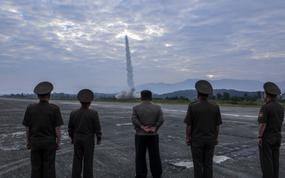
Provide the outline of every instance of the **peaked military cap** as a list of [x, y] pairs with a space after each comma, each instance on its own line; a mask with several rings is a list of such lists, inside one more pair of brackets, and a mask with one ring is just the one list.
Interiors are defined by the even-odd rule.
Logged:
[[88, 89], [83, 89], [81, 90], [80, 90], [77, 96], [77, 97], [79, 101], [84, 103], [88, 103], [92, 101], [93, 101], [94, 97], [94, 95], [92, 91]]
[[53, 86], [50, 82], [46, 81], [42, 82], [39, 83], [39, 85], [38, 83], [34, 89], [34, 93], [38, 95], [45, 95], [51, 93], [52, 89], [53, 91]]
[[265, 83], [264, 83], [263, 87], [265, 92], [272, 95], [279, 95], [281, 94], [281, 90], [280, 89], [275, 83], [271, 82], [267, 82]]
[[209, 95], [213, 93], [213, 89], [211, 85], [208, 81], [204, 80], [200, 80], [196, 82], [195, 87], [196, 89], [199, 93]]

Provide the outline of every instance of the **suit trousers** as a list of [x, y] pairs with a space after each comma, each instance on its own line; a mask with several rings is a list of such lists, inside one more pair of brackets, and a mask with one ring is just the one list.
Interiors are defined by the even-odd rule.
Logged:
[[146, 178], [147, 176], [147, 170], [146, 155], [146, 151], [148, 151], [149, 157], [150, 168], [152, 175], [153, 178], [160, 178], [162, 173], [162, 169], [160, 156], [159, 145], [159, 136], [157, 135], [136, 135], [135, 138], [136, 158], [136, 178]]

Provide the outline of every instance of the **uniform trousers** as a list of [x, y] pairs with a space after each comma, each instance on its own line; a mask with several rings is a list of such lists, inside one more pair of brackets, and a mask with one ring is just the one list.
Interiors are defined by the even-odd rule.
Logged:
[[94, 135], [83, 135], [75, 134], [74, 141], [73, 139], [74, 145], [74, 154], [73, 161], [72, 174], [72, 178], [81, 178], [82, 169], [83, 167], [83, 178], [93, 178], [93, 166], [94, 148], [95, 146]]
[[56, 143], [54, 142], [46, 141], [48, 142], [41, 141], [39, 142], [32, 142], [31, 147], [31, 163], [32, 167], [31, 178], [56, 178], [55, 163], [56, 147]]
[[263, 175], [263, 178], [278, 178], [279, 176], [279, 161], [280, 147], [281, 139], [279, 138], [265, 138], [262, 140], [262, 144], [263, 145], [259, 146], [260, 160], [261, 167]]
[[192, 141], [191, 146], [192, 156], [194, 167], [194, 177], [197, 178], [213, 178], [213, 160], [215, 144], [209, 143], [199, 143], [201, 142], [194, 143]]
[[148, 151], [149, 156], [150, 168], [152, 175], [153, 178], [160, 178], [162, 173], [162, 169], [160, 156], [159, 145], [159, 136], [157, 135], [136, 135], [135, 138], [136, 158], [136, 178], [146, 178], [147, 176], [147, 170], [146, 155], [146, 151]]

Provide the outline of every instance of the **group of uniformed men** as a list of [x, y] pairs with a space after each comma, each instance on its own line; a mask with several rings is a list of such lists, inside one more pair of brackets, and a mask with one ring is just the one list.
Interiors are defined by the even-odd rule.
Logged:
[[[24, 118], [23, 123], [26, 127], [27, 141], [27, 148], [31, 150], [32, 178], [55, 178], [55, 160], [56, 150], [60, 149], [61, 133], [60, 127], [63, 123], [59, 107], [49, 103], [50, 96], [54, 86], [49, 82], [41, 82], [34, 88], [34, 93], [38, 95], [39, 102], [28, 106]], [[221, 113], [218, 105], [207, 99], [213, 93], [213, 89], [209, 81], [201, 80], [194, 85], [197, 91], [197, 100], [189, 105], [186, 116], [184, 121], [186, 125], [185, 139], [186, 145], [191, 145], [192, 157], [194, 165], [194, 178], [213, 178], [213, 159], [215, 147], [218, 143], [219, 127], [222, 123]], [[153, 178], [160, 178], [162, 174], [162, 169], [159, 148], [159, 140], [158, 131], [164, 121], [163, 114], [161, 107], [152, 103], [152, 93], [148, 90], [141, 91], [141, 104], [133, 107], [132, 122], [136, 130], [135, 139], [135, 148], [136, 178], [147, 178], [146, 151], [149, 155], [150, 169]], [[77, 96], [81, 104], [80, 108], [71, 112], [68, 126], [68, 130], [71, 142], [74, 146], [74, 151], [72, 171], [72, 178], [80, 178], [83, 171], [83, 178], [93, 178], [93, 158], [95, 142], [95, 134], [97, 144], [100, 144], [102, 135], [98, 112], [89, 108], [94, 98], [93, 92], [88, 89], [82, 89]], [[265, 104], [262, 106], [258, 117], [259, 127], [257, 139], [260, 155], [260, 160], [263, 178], [278, 178], [279, 174], [279, 153], [281, 142], [281, 129], [284, 117], [284, 107], [277, 100], [277, 96], [281, 94], [279, 87], [275, 84], [271, 82], [264, 83], [265, 99]]]

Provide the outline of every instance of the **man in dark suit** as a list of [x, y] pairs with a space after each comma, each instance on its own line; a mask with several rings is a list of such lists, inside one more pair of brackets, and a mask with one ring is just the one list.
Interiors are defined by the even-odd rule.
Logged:
[[141, 104], [134, 106], [132, 116], [132, 122], [135, 128], [136, 132], [135, 138], [136, 158], [136, 178], [146, 178], [147, 176], [146, 152], [148, 150], [150, 162], [150, 167], [153, 178], [160, 178], [162, 173], [161, 161], [160, 157], [159, 146], [159, 140], [158, 131], [160, 127], [164, 121], [162, 112], [161, 107], [152, 103], [152, 95], [151, 91], [145, 90], [141, 92]]

